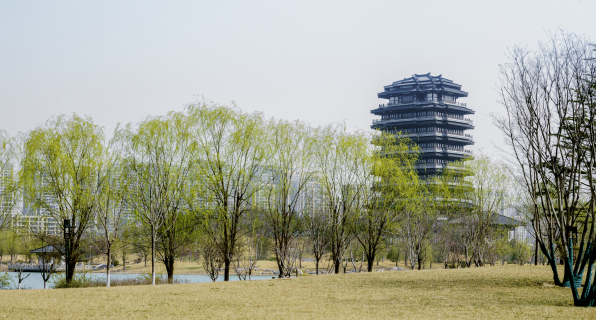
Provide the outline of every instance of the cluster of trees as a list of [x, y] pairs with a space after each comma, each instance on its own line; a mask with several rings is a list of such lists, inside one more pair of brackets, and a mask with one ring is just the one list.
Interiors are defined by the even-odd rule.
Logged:
[[[266, 120], [260, 113], [245, 113], [234, 107], [200, 103], [166, 115], [149, 117], [135, 125], [118, 126], [108, 142], [102, 129], [87, 118], [75, 115], [56, 117], [17, 140], [6, 137], [13, 147], [2, 155], [7, 163], [20, 169], [6, 175], [7, 197], [15, 203], [19, 193], [26, 204], [24, 210], [49, 216], [60, 224], [66, 219], [75, 227], [70, 230], [67, 281], [72, 279], [76, 264], [93, 250], [107, 256], [107, 283], [109, 287], [110, 263], [117, 248], [125, 265], [127, 252], [138, 252], [151, 262], [152, 283], [155, 284], [155, 263], [160, 260], [165, 266], [169, 281], [173, 280], [175, 260], [191, 256], [202, 261], [205, 270], [214, 280], [222, 267], [226, 281], [234, 271], [242, 278], [250, 277], [257, 260], [271, 253], [277, 262], [280, 277], [289, 277], [298, 267], [304, 253], [314, 256], [318, 275], [322, 260], [336, 273], [345, 270], [348, 262], [367, 261], [366, 270], [372, 271], [374, 262], [393, 247], [404, 255], [410, 268], [422, 268], [429, 258], [448, 264], [481, 266], [496, 261], [497, 243], [503, 235], [494, 228], [494, 218], [503, 202], [508, 182], [505, 167], [483, 156], [463, 164], [451, 164], [443, 175], [421, 181], [417, 173], [418, 147], [411, 141], [398, 135], [382, 133], [348, 132], [343, 124], [314, 127], [299, 121]], [[63, 236], [36, 231], [35, 236], [42, 244], [54, 244], [57, 249], [65, 247]], [[7, 222], [9, 209], [5, 211], [1, 222]]]
[[[536, 51], [516, 46], [510, 53], [509, 62], [501, 66], [501, 99], [506, 112], [504, 116], [496, 118], [496, 122], [504, 134], [509, 144], [512, 156], [519, 170], [520, 181], [523, 188], [525, 210], [531, 214], [531, 226], [541, 251], [552, 268], [555, 285], [570, 287], [576, 306], [596, 306], [596, 290], [593, 265], [596, 260], [595, 215], [596, 187], [595, 167], [596, 159], [596, 72], [595, 48], [585, 37], [559, 32], [552, 35], [549, 42], [540, 44]], [[556, 266], [560, 258], [565, 266], [562, 281]], [[582, 282], [584, 286], [580, 293]]]

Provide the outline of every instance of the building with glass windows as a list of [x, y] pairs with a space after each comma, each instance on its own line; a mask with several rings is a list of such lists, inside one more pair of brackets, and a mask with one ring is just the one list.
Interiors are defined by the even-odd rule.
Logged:
[[448, 79], [428, 73], [405, 78], [384, 87], [384, 91], [378, 94], [379, 98], [388, 100], [387, 104], [382, 104], [376, 109], [370, 111], [381, 118], [373, 120], [372, 128], [396, 134], [400, 133], [417, 143], [421, 151], [417, 167], [420, 178], [428, 178], [441, 172], [448, 164], [471, 156], [471, 152], [465, 148], [474, 144], [472, 135], [466, 132], [474, 128], [472, 120], [465, 117], [475, 113], [458, 99], [467, 97], [468, 93], [461, 90], [461, 86]]

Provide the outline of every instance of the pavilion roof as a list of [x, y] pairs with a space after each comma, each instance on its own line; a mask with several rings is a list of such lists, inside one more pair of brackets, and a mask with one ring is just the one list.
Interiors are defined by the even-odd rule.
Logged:
[[521, 226], [525, 225], [525, 223], [521, 221], [514, 218], [508, 217], [504, 215], [498, 213], [494, 219], [493, 225], [494, 224], [500, 225], [515, 226]]
[[29, 251], [32, 253], [60, 253], [61, 251], [60, 249], [52, 245], [48, 245], [43, 247], [31, 250]]
[[[492, 225], [502, 225], [512, 227], [525, 225], [526, 224], [522, 221], [500, 214], [496, 214], [493, 220]], [[448, 223], [457, 224], [462, 223], [462, 222], [461, 218], [456, 218], [452, 220]]]

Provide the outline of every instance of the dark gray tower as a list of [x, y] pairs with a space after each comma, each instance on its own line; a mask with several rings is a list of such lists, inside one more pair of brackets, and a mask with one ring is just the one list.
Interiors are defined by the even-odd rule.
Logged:
[[379, 93], [377, 97], [388, 100], [388, 104], [382, 104], [376, 109], [370, 111], [374, 114], [382, 117], [373, 121], [372, 128], [394, 133], [401, 133], [418, 144], [421, 150], [420, 160], [417, 166], [419, 175], [423, 178], [438, 174], [448, 163], [471, 156], [471, 151], [465, 149], [466, 146], [474, 144], [472, 136], [464, 131], [474, 129], [472, 121], [464, 116], [475, 113], [464, 104], [458, 101], [459, 98], [467, 97], [468, 93], [461, 90], [462, 86], [440, 76], [432, 76], [428, 73], [403, 79], [385, 87], [383, 92]]

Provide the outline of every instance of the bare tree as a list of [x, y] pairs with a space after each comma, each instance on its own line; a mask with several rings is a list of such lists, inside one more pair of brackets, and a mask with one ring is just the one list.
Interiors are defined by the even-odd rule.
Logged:
[[[533, 230], [541, 250], [551, 265], [556, 285], [571, 286], [575, 305], [594, 305], [595, 297], [590, 295], [591, 285], [586, 285], [582, 293], [577, 292], [587, 265], [590, 274], [594, 261], [592, 257], [594, 238], [594, 205], [596, 190], [593, 170], [596, 158], [595, 148], [596, 136], [596, 116], [592, 86], [596, 70], [593, 51], [586, 38], [561, 32], [552, 35], [548, 43], [541, 43], [538, 50], [532, 51], [517, 46], [509, 53], [509, 63], [501, 65], [501, 77], [500, 96], [506, 113], [503, 117], [496, 116], [495, 122], [504, 133], [529, 198], [534, 204]], [[559, 278], [556, 263], [557, 254], [563, 258], [565, 265], [565, 274], [562, 282]], [[579, 246], [577, 254], [573, 253], [573, 243]]]
[[55, 271], [56, 270], [56, 266], [54, 263], [53, 258], [50, 262], [49, 260], [48, 262], [47, 255], [43, 254], [42, 256], [41, 254], [41, 263], [39, 267], [40, 269], [40, 273], [42, 277], [44, 284], [44, 289], [46, 289], [46, 285], [49, 280], [51, 276]]
[[[316, 274], [320, 275], [320, 262], [324, 255], [328, 247], [330, 238], [329, 233], [330, 223], [328, 213], [317, 203], [311, 203], [313, 204], [307, 207], [302, 217], [304, 229], [312, 247], [312, 251], [315, 261]], [[314, 198], [316, 189], [314, 183], [308, 191], [308, 197]], [[310, 200], [314, 202], [316, 200]]]
[[207, 242], [203, 247], [202, 254], [203, 261], [203, 269], [214, 283], [219, 276], [219, 272], [223, 264], [223, 259], [222, 259], [219, 251], [213, 243], [210, 243], [208, 239]]
[[[21, 264], [17, 264], [17, 266], [15, 269], [15, 270], [17, 273], [18, 287], [17, 287], [19, 291], [21, 288], [22, 281], [29, 277], [30, 275], [30, 273], [29, 273], [24, 277], [22, 276], [23, 272], [23, 268]], [[45, 281], [44, 283], [44, 289], [45, 287]]]

